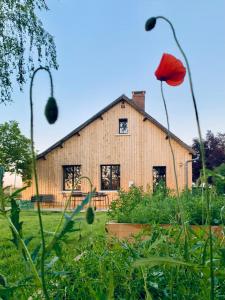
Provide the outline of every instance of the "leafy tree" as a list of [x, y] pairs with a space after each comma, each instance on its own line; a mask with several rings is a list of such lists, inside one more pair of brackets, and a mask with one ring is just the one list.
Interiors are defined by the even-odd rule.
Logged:
[[225, 194], [225, 163], [222, 163], [221, 165], [214, 169], [214, 171], [215, 175], [212, 178], [213, 183], [215, 186], [218, 194]]
[[56, 51], [53, 37], [44, 29], [41, 21], [37, 16], [36, 11], [49, 10], [44, 0], [0, 0], [0, 103], [10, 101], [12, 100], [11, 94], [12, 90], [12, 82], [17, 81], [21, 90], [23, 85], [26, 81], [27, 77], [34, 68], [35, 64], [42, 64], [48, 67], [57, 68]]
[[[208, 130], [206, 136], [206, 137], [203, 142], [204, 144], [206, 160], [206, 165], [207, 169], [212, 170], [217, 167], [221, 165], [223, 163], [225, 163], [225, 134], [221, 133], [219, 133], [216, 135], [213, 134], [212, 131]], [[195, 150], [197, 159], [193, 163], [193, 181], [195, 181], [199, 178], [202, 165], [200, 157], [200, 147], [199, 140], [194, 138], [192, 148]]]
[[3, 166], [6, 172], [21, 174], [23, 181], [29, 181], [31, 178], [32, 172], [31, 145], [31, 141], [22, 134], [16, 121], [6, 122], [0, 125], [0, 165]]

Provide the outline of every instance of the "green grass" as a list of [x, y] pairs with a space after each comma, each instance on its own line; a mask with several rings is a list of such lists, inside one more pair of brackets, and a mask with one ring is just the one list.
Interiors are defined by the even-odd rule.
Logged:
[[[88, 225], [82, 212], [77, 218], [84, 218], [76, 223], [81, 227], [81, 231], [71, 232], [63, 245], [62, 254], [51, 270], [51, 274], [47, 269], [46, 280], [50, 299], [63, 299], [67, 300], [112, 299], [119, 300], [123, 299], [140, 300], [147, 300], [147, 293], [151, 294], [154, 300], [170, 299], [179, 300], [207, 300], [210, 291], [208, 267], [209, 254], [207, 248], [207, 241], [203, 235], [190, 232], [188, 240], [188, 245], [184, 243], [184, 239], [181, 235], [180, 228], [175, 228], [171, 231], [165, 230], [156, 225], [152, 231], [143, 233], [148, 235], [148, 239], [143, 240], [141, 236], [136, 238], [133, 243], [106, 238], [104, 225], [107, 220], [107, 213], [96, 213], [94, 225]], [[5, 221], [0, 216], [0, 273], [6, 277], [10, 287], [23, 279], [29, 287], [17, 289], [9, 299], [28, 299], [31, 295], [33, 300], [41, 299], [36, 288], [32, 287], [31, 272], [13, 245], [10, 241], [11, 233]], [[214, 250], [216, 277], [216, 299], [225, 299], [225, 275], [224, 271], [225, 263], [223, 256], [225, 252], [224, 240], [214, 239]], [[40, 236], [37, 212], [31, 211], [23, 211], [20, 218], [24, 223], [24, 239], [35, 236], [29, 245], [31, 251], [40, 241]], [[62, 215], [58, 212], [46, 212], [42, 214], [45, 231], [53, 231]], [[134, 268], [134, 264], [142, 261], [147, 262], [143, 267]], [[46, 258], [46, 266], [54, 255], [54, 251], [51, 257]], [[156, 262], [154, 266], [149, 265], [152, 261]], [[176, 264], [180, 261], [184, 266]]]
[[[14, 282], [23, 277], [27, 272], [24, 262], [14, 245], [10, 240], [11, 238], [11, 232], [8, 225], [1, 215], [0, 217], [0, 274], [3, 274], [9, 282]], [[63, 244], [63, 254], [65, 259], [72, 260], [79, 252], [79, 244], [85, 244], [92, 236], [93, 240], [98, 236], [105, 235], [105, 231], [106, 213], [97, 212], [95, 216], [95, 220], [93, 225], [87, 225], [85, 218], [85, 214], [81, 213], [78, 218], [82, 218], [84, 220], [77, 220], [77, 228], [80, 228], [80, 231], [73, 232], [69, 234], [69, 238], [65, 246]], [[22, 211], [20, 215], [23, 222], [23, 229], [24, 239], [28, 238], [32, 236], [33, 238], [29, 245], [31, 251], [40, 241], [40, 234], [39, 229], [38, 216], [36, 211]], [[55, 229], [61, 217], [61, 212], [42, 212], [44, 228], [46, 232], [53, 232]], [[46, 239], [48, 239], [48, 233], [46, 233]]]

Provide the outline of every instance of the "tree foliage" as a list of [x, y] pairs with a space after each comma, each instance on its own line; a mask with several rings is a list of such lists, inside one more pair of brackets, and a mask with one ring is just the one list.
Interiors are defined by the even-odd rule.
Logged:
[[[221, 165], [223, 163], [225, 163], [225, 133], [219, 133], [216, 135], [213, 134], [212, 131], [208, 130], [206, 136], [206, 137], [203, 142], [204, 144], [206, 163], [206, 168], [210, 170], [212, 170], [217, 167]], [[200, 156], [200, 147], [199, 140], [194, 138], [192, 148], [195, 150], [197, 159], [193, 163], [193, 181], [196, 181], [199, 177], [202, 164]]]
[[30, 140], [23, 135], [20, 131], [17, 121], [6, 122], [0, 125], [0, 165], [3, 166], [6, 172], [21, 174], [23, 181], [27, 181], [31, 179], [32, 169], [31, 148], [31, 144]]
[[13, 100], [11, 96], [13, 82], [16, 80], [21, 89], [27, 78], [34, 68], [36, 64], [50, 67], [57, 68], [56, 54], [56, 50], [53, 38], [44, 28], [40, 18], [37, 17], [36, 11], [49, 10], [44, 0], [1, 0], [0, 3], [0, 103]]
[[225, 194], [225, 163], [222, 163], [221, 165], [214, 169], [214, 175], [212, 177], [212, 181], [215, 187], [218, 194]]

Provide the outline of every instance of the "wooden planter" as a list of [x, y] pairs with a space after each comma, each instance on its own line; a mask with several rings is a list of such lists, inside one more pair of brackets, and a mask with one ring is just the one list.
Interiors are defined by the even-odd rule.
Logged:
[[[137, 234], [146, 229], [146, 230], [150, 230], [152, 225], [148, 224], [139, 224], [123, 223], [119, 223], [111, 221], [111, 222], [106, 223], [105, 227], [107, 232], [111, 237], [115, 237], [119, 239], [132, 239], [133, 236]], [[212, 231], [216, 236], [220, 238], [224, 236], [224, 227], [222, 226], [212, 226]], [[207, 235], [208, 231], [208, 230], [207, 226], [203, 225], [191, 225], [191, 227], [196, 233], [201, 231], [204, 230]], [[167, 224], [160, 224], [161, 227], [170, 229], [173, 225]]]

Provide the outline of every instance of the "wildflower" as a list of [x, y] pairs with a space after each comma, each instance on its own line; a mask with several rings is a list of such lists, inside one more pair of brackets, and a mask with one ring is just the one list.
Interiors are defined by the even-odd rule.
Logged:
[[186, 75], [186, 70], [182, 62], [175, 57], [173, 55], [164, 53], [162, 57], [159, 65], [155, 73], [156, 78], [161, 81], [165, 81], [168, 85], [175, 86], [179, 85], [184, 81], [185, 73]]

